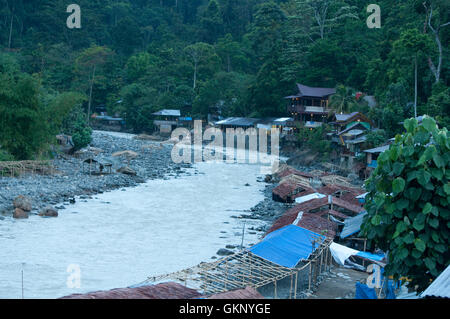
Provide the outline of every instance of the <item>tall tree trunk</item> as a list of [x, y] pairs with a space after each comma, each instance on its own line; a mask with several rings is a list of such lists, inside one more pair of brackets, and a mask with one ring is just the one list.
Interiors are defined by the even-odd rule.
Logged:
[[[438, 65], [436, 67], [434, 64], [431, 59], [431, 57], [428, 58], [429, 67], [431, 71], [435, 77], [435, 83], [438, 83], [440, 79], [441, 69], [442, 71], [442, 65], [443, 51], [442, 44], [439, 37], [440, 29], [443, 27], [450, 25], [450, 22], [445, 23], [440, 25], [438, 24], [436, 28], [433, 27], [431, 22], [433, 14], [433, 8], [428, 9], [427, 5], [425, 3], [423, 4], [426, 10], [428, 19], [428, 26], [433, 33], [435, 38], [435, 41], [437, 45], [439, 53], [438, 61]], [[424, 29], [424, 33], [426, 33], [426, 24], [425, 22]], [[429, 14], [428, 16], [428, 12], [429, 10]]]
[[11, 18], [10, 27], [9, 38], [8, 45], [8, 49], [11, 49], [12, 40], [12, 36], [13, 22], [14, 14], [12, 11]]
[[95, 76], [96, 67], [94, 64], [92, 77], [91, 79], [90, 90], [88, 106], [87, 119], [87, 123], [89, 126], [90, 122], [90, 116], [92, 100], [92, 95], [94, 82]]
[[194, 66], [194, 76], [193, 89], [197, 88], [196, 87], [197, 71], [197, 63], [195, 63]]
[[414, 110], [415, 118], [417, 118], [417, 108], [418, 86], [418, 71], [417, 60], [417, 56], [416, 54], [414, 62], [415, 66], [415, 95], [414, 106]]

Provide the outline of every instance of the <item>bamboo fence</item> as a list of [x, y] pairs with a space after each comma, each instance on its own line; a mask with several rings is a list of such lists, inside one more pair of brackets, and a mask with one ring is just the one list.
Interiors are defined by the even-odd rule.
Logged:
[[1, 177], [12, 177], [21, 176], [25, 174], [25, 173], [29, 173], [33, 175], [37, 174], [44, 175], [53, 175], [56, 171], [50, 161], [6, 161], [4, 162], [0, 162], [0, 173]]

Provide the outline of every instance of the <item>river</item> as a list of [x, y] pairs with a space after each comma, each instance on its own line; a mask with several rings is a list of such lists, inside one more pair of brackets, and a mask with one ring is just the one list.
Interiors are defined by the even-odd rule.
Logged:
[[[106, 192], [84, 202], [79, 200], [74, 204], [59, 212], [59, 218], [44, 218], [33, 215], [27, 220], [16, 220], [9, 218], [0, 221], [0, 298], [22, 298], [22, 286], [24, 298], [56, 298], [75, 293], [82, 293], [131, 286], [144, 280], [149, 276], [164, 274], [196, 265], [203, 261], [210, 261], [219, 249], [229, 244], [240, 245], [245, 221], [244, 246], [258, 242], [261, 233], [250, 232], [247, 228], [264, 225], [261, 221], [237, 219], [231, 216], [238, 216], [264, 199], [264, 183], [256, 182], [261, 173], [261, 165], [210, 163], [201, 162], [186, 171], [191, 175], [184, 174], [165, 180], [151, 180], [134, 188]], [[80, 288], [73, 288], [70, 284], [73, 269], [79, 270]]]

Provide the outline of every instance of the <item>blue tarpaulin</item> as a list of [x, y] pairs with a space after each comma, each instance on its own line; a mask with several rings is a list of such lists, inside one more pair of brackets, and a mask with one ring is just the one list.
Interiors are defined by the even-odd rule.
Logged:
[[[307, 259], [314, 250], [325, 240], [325, 236], [320, 235], [308, 230], [295, 225], [289, 225], [267, 235], [261, 242], [249, 249], [250, 252], [266, 260], [288, 268], [293, 268], [303, 259]], [[315, 248], [313, 248], [313, 242], [315, 241]]]
[[378, 299], [374, 288], [370, 288], [365, 284], [364, 284], [357, 282], [356, 285], [355, 299]]
[[375, 261], [379, 261], [381, 262], [384, 258], [385, 257], [383, 253], [383, 255], [374, 254], [367, 252], [359, 252], [355, 255], [357, 256], [371, 260]]

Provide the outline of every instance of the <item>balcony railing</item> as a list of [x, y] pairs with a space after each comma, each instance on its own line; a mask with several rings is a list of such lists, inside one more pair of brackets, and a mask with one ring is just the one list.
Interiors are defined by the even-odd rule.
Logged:
[[323, 124], [323, 122], [312, 121], [308, 121], [306, 122], [305, 123], [305, 127], [310, 128], [314, 128], [321, 127]]

